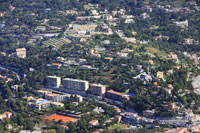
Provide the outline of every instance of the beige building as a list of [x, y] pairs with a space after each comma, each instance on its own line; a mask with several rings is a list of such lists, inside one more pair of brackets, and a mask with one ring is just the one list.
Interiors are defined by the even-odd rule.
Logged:
[[26, 48], [18, 48], [17, 50], [16, 48], [16, 53], [17, 57], [22, 58], [26, 58]]
[[46, 81], [46, 87], [53, 88], [59, 88], [59, 87], [61, 84], [61, 78], [56, 76], [47, 76]]
[[64, 101], [65, 99], [65, 95], [61, 95], [57, 94], [53, 93], [55, 94], [49, 94], [45, 95], [45, 99], [55, 101], [55, 102]]
[[37, 92], [36, 90], [36, 95], [40, 96], [40, 95], [44, 96], [48, 94], [52, 94], [52, 92], [50, 91], [42, 90], [38, 90]]
[[65, 89], [69, 89], [79, 91], [86, 91], [89, 87], [89, 82], [84, 80], [74, 79], [69, 78], [65, 78], [64, 80], [63, 78], [63, 86]]
[[91, 84], [90, 86], [91, 92], [92, 94], [101, 96], [105, 94], [106, 90], [106, 86], [105, 85], [97, 84]]

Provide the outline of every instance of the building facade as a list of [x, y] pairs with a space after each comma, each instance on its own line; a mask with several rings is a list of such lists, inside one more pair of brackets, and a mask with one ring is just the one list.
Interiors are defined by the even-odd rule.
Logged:
[[124, 101], [129, 100], [129, 96], [127, 94], [118, 92], [111, 90], [110, 90], [106, 92], [106, 97], [110, 99], [120, 101]]
[[59, 87], [61, 84], [61, 78], [56, 76], [47, 76], [46, 81], [46, 87], [53, 88], [59, 88]]
[[92, 84], [90, 85], [91, 93], [92, 94], [100, 96], [103, 96], [105, 94], [106, 90], [106, 86], [105, 85], [97, 84]]
[[55, 101], [53, 102], [58, 102], [66, 100], [65, 99], [65, 95], [61, 95], [57, 94], [53, 93], [55, 94], [49, 94], [45, 95], [45, 99]]
[[69, 89], [79, 91], [86, 91], [89, 87], [89, 82], [84, 80], [74, 79], [69, 78], [65, 78], [64, 80], [63, 78], [63, 86], [65, 89]]

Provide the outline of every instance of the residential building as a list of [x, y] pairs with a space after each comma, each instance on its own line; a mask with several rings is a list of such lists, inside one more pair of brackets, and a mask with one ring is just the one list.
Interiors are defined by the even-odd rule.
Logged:
[[52, 102], [50, 106], [53, 107], [64, 107], [64, 104], [59, 102]]
[[7, 119], [7, 118], [10, 119], [12, 115], [12, 113], [10, 112], [6, 112], [2, 114], [0, 114], [0, 120]]
[[22, 58], [26, 58], [26, 48], [18, 48], [17, 47], [16, 52], [17, 57]]
[[28, 106], [34, 108], [38, 109], [39, 110], [46, 108], [50, 106], [51, 102], [47, 100], [41, 98], [37, 99], [34, 98], [32, 99], [28, 102]]
[[61, 78], [56, 76], [47, 76], [46, 81], [47, 88], [48, 87], [53, 88], [56, 87], [54, 88], [59, 88], [59, 87], [61, 84]]
[[186, 21], [177, 21], [173, 23], [178, 27], [184, 28], [188, 27], [188, 20], [184, 20]]
[[157, 76], [159, 79], [163, 79], [164, 77], [163, 72], [159, 71], [157, 72]]
[[38, 90], [37, 92], [36, 90], [36, 95], [40, 96], [40, 95], [44, 96], [48, 94], [52, 94], [52, 92], [50, 91], [42, 90]]
[[58, 68], [59, 69], [62, 65], [63, 64], [57, 63], [53, 63], [50, 65], [54, 68]]
[[89, 126], [97, 126], [99, 124], [98, 120], [93, 120], [89, 122]]
[[155, 112], [155, 110], [145, 110], [147, 111], [143, 111], [143, 116], [151, 118], [151, 116], [152, 118]]
[[73, 79], [69, 78], [65, 78], [64, 80], [63, 78], [63, 86], [65, 89], [69, 89], [79, 91], [86, 91], [89, 87], [89, 82], [85, 80]]
[[106, 86], [105, 85], [97, 84], [91, 84], [90, 86], [91, 92], [92, 94], [101, 96], [105, 94], [106, 90]]
[[118, 122], [116, 123], [120, 123], [120, 122], [122, 118], [122, 116], [118, 115], [117, 115], [113, 117], [113, 121]]
[[122, 93], [111, 90], [110, 90], [106, 92], [106, 97], [112, 99], [112, 100], [116, 100], [120, 101], [129, 100], [129, 95], [125, 94], [127, 93]]
[[45, 95], [45, 99], [54, 101], [55, 102], [64, 101], [65, 99], [65, 95], [63, 95], [52, 93], [54, 94], [47, 94]]
[[55, 59], [59, 62], [64, 62], [65, 59], [62, 57], [58, 57]]
[[139, 16], [143, 19], [145, 19], [150, 17], [149, 14], [145, 13], [143, 13]]
[[79, 95], [71, 95], [70, 99], [74, 102], [82, 102], [83, 101], [83, 97]]

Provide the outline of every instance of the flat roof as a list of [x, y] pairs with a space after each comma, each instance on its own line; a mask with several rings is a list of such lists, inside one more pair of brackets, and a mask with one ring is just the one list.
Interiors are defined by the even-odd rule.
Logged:
[[111, 90], [110, 90], [106, 92], [111, 93], [118, 95], [125, 96], [129, 96], [125, 93], [118, 92]]

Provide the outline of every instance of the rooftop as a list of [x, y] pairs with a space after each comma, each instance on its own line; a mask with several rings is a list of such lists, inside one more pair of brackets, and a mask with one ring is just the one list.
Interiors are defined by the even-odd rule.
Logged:
[[110, 90], [106, 92], [111, 93], [118, 95], [124, 96], [128, 96], [127, 95], [126, 93], [122, 93], [111, 90]]

